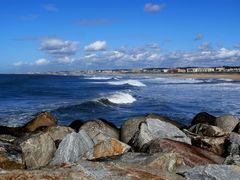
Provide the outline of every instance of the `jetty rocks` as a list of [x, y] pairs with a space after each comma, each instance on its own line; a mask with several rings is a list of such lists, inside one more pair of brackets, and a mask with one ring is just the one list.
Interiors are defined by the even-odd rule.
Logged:
[[142, 116], [132, 117], [123, 122], [122, 126], [118, 128], [114, 124], [103, 119], [85, 120], [78, 120], [74, 121], [68, 126], [58, 125], [57, 120], [49, 112], [43, 112], [38, 114], [30, 121], [25, 125], [21, 127], [8, 127], [0, 126], [0, 179], [110, 179], [160, 179], [175, 180], [190, 179], [199, 180], [203, 179], [226, 180], [240, 179], [240, 121], [238, 117], [231, 115], [225, 115], [216, 117], [206, 112], [202, 112], [196, 115], [193, 119], [190, 126], [183, 125], [166, 117], [155, 114], [149, 114]]

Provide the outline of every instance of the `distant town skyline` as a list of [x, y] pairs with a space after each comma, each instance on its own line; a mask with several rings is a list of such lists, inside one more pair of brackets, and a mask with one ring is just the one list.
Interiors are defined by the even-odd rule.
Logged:
[[0, 73], [17, 73], [32, 72], [65, 71], [105, 69], [144, 68], [159, 67], [216, 66], [240, 66], [240, 24], [239, 20], [240, 14], [240, 0], [155, 0], [151, 1], [141, 0], [126, 0], [116, 1], [104, 0], [100, 1], [94, 0], [86, 1], [44, 0], [39, 1], [35, 0], [1, 0], [0, 13], [0, 22], [1, 28], [0, 43]]

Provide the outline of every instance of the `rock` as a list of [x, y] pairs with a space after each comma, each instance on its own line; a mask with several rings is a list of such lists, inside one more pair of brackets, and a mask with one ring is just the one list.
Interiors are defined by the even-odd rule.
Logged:
[[50, 113], [46, 112], [42, 112], [42, 113], [37, 114], [37, 116], [29, 122], [23, 127], [27, 132], [33, 132], [39, 128], [44, 127], [55, 126], [57, 125], [57, 121]]
[[140, 128], [140, 130], [136, 133], [135, 134], [133, 138], [129, 143], [136, 151], [140, 149], [145, 144], [151, 141], [152, 140], [159, 138], [167, 138], [179, 141], [189, 143], [187, 144], [191, 144], [191, 140], [180, 130], [175, 126], [167, 122], [162, 121], [154, 119], [147, 119], [145, 122], [141, 123]]
[[25, 166], [22, 159], [22, 155], [21, 148], [11, 143], [7, 142], [0, 141], [0, 170], [1, 168], [4, 169], [12, 170], [15, 169], [23, 169]]
[[208, 113], [204, 112], [201, 112], [197, 114], [193, 119], [191, 123], [192, 126], [196, 124], [203, 123], [201, 124], [205, 124], [214, 125], [214, 124], [216, 117]]
[[227, 156], [224, 162], [224, 164], [229, 165], [236, 165], [240, 166], [240, 155], [231, 155]]
[[23, 159], [25, 163], [27, 168], [38, 168], [47, 165], [51, 160], [56, 150], [56, 148], [53, 140], [49, 134], [47, 133], [38, 133], [36, 134], [32, 134], [23, 138], [24, 139], [19, 140], [18, 142], [22, 150], [23, 154]]
[[83, 121], [81, 120], [76, 120], [72, 122], [69, 124], [69, 127], [75, 130], [75, 132], [78, 132], [83, 123]]
[[189, 180], [211, 180], [239, 180], [240, 178], [240, 168], [239, 166], [229, 165], [209, 165], [205, 166], [198, 166], [186, 171], [181, 173]]
[[217, 118], [216, 119], [214, 125], [223, 129], [224, 131], [229, 132], [233, 131], [233, 130], [239, 122], [239, 120], [236, 116], [228, 115], [223, 115], [225, 116], [221, 116]]
[[226, 136], [222, 136], [224, 137], [200, 137], [193, 139], [192, 140], [192, 145], [205, 149], [214, 153], [218, 155], [223, 156], [225, 153], [225, 142]]
[[13, 142], [15, 140], [16, 140], [17, 137], [11, 135], [5, 134], [1, 134], [0, 137], [0, 141]]
[[55, 154], [51, 164], [58, 164], [71, 162], [70, 163], [76, 162], [82, 158], [85, 157], [88, 152], [92, 151], [94, 144], [93, 140], [90, 137], [85, 131], [86, 130], [80, 130], [79, 133], [74, 132], [67, 135], [62, 141], [59, 145], [59, 146]]
[[97, 134], [101, 133], [112, 138], [119, 139], [119, 131], [116, 126], [111, 123], [106, 121], [107, 120], [99, 119], [97, 120], [87, 121], [80, 127], [79, 131], [84, 130], [90, 137], [92, 140]]
[[127, 120], [122, 124], [121, 131], [121, 141], [125, 143], [127, 143], [132, 139], [134, 135], [139, 129], [140, 124], [148, 119], [155, 119], [166, 122], [170, 123], [181, 129], [184, 127], [184, 126], [179, 123], [176, 122], [166, 117], [157, 115], [155, 114], [148, 114], [150, 115], [134, 117]]
[[186, 166], [185, 159], [182, 155], [177, 153], [172, 152], [170, 153], [156, 153], [154, 154], [143, 163], [141, 164], [146, 165], [149, 167], [156, 168], [166, 171], [171, 172], [169, 173], [180, 171], [178, 170], [184, 169], [188, 169], [191, 167], [187, 165]]
[[54, 127], [49, 127], [44, 131], [47, 132], [49, 134], [54, 141], [60, 140], [60, 141], [66, 137], [66, 135], [71, 133], [75, 131], [72, 128], [64, 126], [52, 126]]
[[229, 155], [240, 155], [240, 134], [239, 134], [232, 132], [228, 138], [226, 140], [226, 144], [225, 146], [227, 147], [227, 151], [226, 154]]
[[155, 153], [173, 153], [171, 152], [178, 153], [184, 160], [185, 164], [191, 167], [198, 165], [213, 164], [218, 164], [223, 162], [224, 160], [223, 158], [213, 153], [203, 149], [196, 147], [190, 145], [185, 143], [172, 140], [168, 139], [155, 139], [144, 145], [140, 152], [143, 152], [152, 154]]
[[205, 124], [198, 123], [200, 124], [197, 124], [193, 126], [188, 130], [191, 132], [197, 134], [201, 136], [216, 137], [220, 137], [226, 135], [226, 133], [220, 128], [219, 127]]
[[67, 166], [59, 167], [43, 168], [39, 170], [22, 170], [8, 171], [4, 171], [0, 173], [0, 179], [57, 179], [62, 179], [66, 180], [71, 179], [78, 180], [82, 179], [86, 180], [90, 179], [94, 180], [101, 179], [107, 180], [122, 179], [146, 180], [148, 179], [159, 180], [171, 179], [172, 180], [180, 180], [185, 179], [180, 176], [175, 174], [169, 174], [163, 171], [151, 168], [128, 166], [124, 166], [94, 162], [86, 161], [80, 161], [80, 163]]
[[240, 134], [240, 123], [238, 123], [235, 127], [232, 132], [236, 132], [236, 133]]
[[106, 137], [105, 139], [96, 144], [93, 148], [93, 149], [92, 153], [88, 155], [88, 159], [90, 159], [90, 160], [98, 158], [103, 157], [113, 156], [120, 155], [130, 150], [131, 147], [128, 145], [124, 143], [119, 141], [119, 140], [112, 138]]

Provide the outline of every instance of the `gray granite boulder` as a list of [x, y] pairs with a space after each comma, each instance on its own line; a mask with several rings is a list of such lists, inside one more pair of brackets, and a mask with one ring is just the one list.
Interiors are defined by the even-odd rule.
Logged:
[[80, 130], [79, 133], [74, 132], [69, 134], [63, 139], [58, 148], [51, 163], [52, 164], [58, 164], [71, 162], [70, 163], [76, 162], [82, 158], [85, 157], [88, 152], [91, 152], [94, 146], [94, 142], [93, 141], [90, 137], [84, 130]]
[[184, 172], [180, 172], [189, 180], [240, 180], [240, 168], [239, 166], [229, 165], [207, 165], [205, 166], [198, 166]]
[[22, 150], [23, 155], [23, 159], [25, 163], [27, 168], [37, 168], [45, 166], [51, 161], [56, 150], [55, 144], [53, 140], [49, 134], [47, 133], [39, 133], [35, 134], [32, 134], [23, 138], [20, 140], [18, 142]]
[[233, 131], [236, 126], [239, 122], [239, 121], [238, 117], [230, 115], [225, 115], [223, 116], [217, 117], [215, 121], [214, 125], [222, 129], [227, 132], [229, 132]]
[[183, 125], [170, 119], [166, 117], [155, 114], [149, 114], [145, 116], [139, 116], [130, 118], [127, 120], [123, 122], [121, 129], [121, 141], [125, 143], [127, 143], [132, 139], [134, 135], [139, 129], [140, 124], [148, 119], [153, 119], [162, 121], [167, 122], [174, 125], [180, 129], [183, 129], [184, 127]]
[[175, 126], [167, 122], [161, 121], [154, 119], [147, 119], [147, 120], [141, 123], [139, 131], [135, 133], [134, 137], [131, 139], [130, 144], [135, 150], [137, 150], [141, 149], [143, 145], [151, 141], [152, 140], [159, 138], [167, 138], [191, 144], [191, 139], [184, 133], [179, 129]]
[[93, 139], [97, 134], [101, 133], [112, 138], [119, 139], [119, 131], [116, 126], [109, 122], [105, 120], [101, 119], [96, 119], [98, 120], [93, 120], [84, 122], [82, 126], [80, 127], [79, 131], [83, 130]]

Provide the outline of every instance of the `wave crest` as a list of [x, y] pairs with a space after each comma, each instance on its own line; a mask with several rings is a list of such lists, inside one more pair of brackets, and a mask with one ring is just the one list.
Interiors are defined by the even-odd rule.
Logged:
[[125, 80], [121, 81], [115, 81], [107, 82], [108, 84], [113, 85], [127, 85], [140, 87], [147, 86], [145, 84], [137, 80]]
[[130, 104], [136, 101], [136, 99], [131, 95], [127, 93], [119, 92], [114, 94], [113, 94], [105, 98], [101, 99], [102, 103], [103, 102], [107, 101], [114, 104]]

